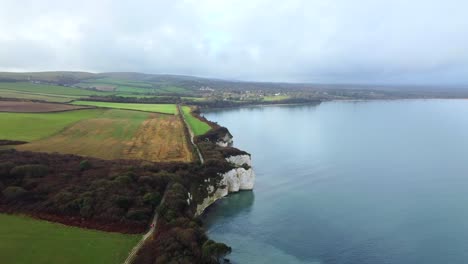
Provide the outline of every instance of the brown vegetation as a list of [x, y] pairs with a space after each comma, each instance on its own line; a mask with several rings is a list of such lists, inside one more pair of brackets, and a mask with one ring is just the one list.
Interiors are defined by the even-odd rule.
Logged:
[[174, 161], [189, 162], [193, 160], [192, 153], [185, 137], [183, 124], [177, 116], [167, 116], [155, 114], [151, 114], [149, 119], [145, 120], [129, 143], [127, 143], [127, 147], [124, 151], [123, 156], [130, 159], [140, 159], [154, 161]]
[[55, 103], [45, 103], [25, 101], [16, 101], [12, 100], [10, 101], [0, 101], [0, 112], [20, 112], [24, 113], [55, 112], [67, 111], [72, 110], [88, 108], [88, 107], [72, 105]]
[[[192, 161], [192, 153], [184, 134], [184, 129], [183, 125], [178, 117], [159, 114], [137, 113], [138, 117], [132, 116], [102, 116], [98, 118], [83, 120], [74, 124], [54, 136], [17, 147], [18, 150], [23, 150], [41, 152], [55, 152], [67, 154], [73, 154], [111, 160], [114, 159], [128, 159], [145, 160], [155, 162], [177, 161], [186, 162]], [[112, 110], [116, 113], [123, 110]]]

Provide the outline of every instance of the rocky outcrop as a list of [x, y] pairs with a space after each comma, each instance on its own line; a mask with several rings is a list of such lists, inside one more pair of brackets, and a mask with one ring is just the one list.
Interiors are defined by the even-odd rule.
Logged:
[[[250, 155], [244, 154], [246, 155], [239, 155], [227, 157], [226, 160], [232, 164], [234, 168], [220, 175], [222, 179], [216, 184], [209, 184], [207, 190], [209, 195], [201, 202], [203, 203], [197, 205], [196, 211], [196, 215], [201, 215], [206, 208], [215, 202], [219, 199], [226, 196], [230, 193], [235, 192], [242, 190], [252, 190], [254, 186], [255, 180], [255, 174], [251, 166], [252, 163]], [[208, 179], [208, 183], [210, 179]]]
[[225, 147], [232, 146], [233, 142], [232, 137], [233, 136], [229, 134], [231, 133], [226, 133], [225, 136], [216, 141], [216, 145], [220, 146], [221, 147]]

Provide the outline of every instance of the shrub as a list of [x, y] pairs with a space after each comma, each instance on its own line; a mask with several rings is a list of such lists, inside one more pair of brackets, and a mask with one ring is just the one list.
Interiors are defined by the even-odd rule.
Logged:
[[30, 164], [26, 165], [23, 165], [17, 166], [12, 169], [11, 169], [10, 173], [12, 176], [21, 177], [42, 177], [47, 175], [48, 173], [48, 167], [44, 165], [36, 164]]
[[116, 196], [115, 199], [115, 203], [118, 207], [126, 210], [133, 204], [133, 200], [129, 197], [125, 196]]
[[1, 163], [0, 164], [0, 179], [3, 178], [8, 177], [12, 168], [16, 167], [15, 166], [12, 162], [3, 162]]
[[222, 263], [221, 260], [223, 258], [227, 255], [231, 253], [232, 249], [230, 247], [223, 243], [219, 243], [215, 242], [212, 240], [208, 240], [203, 244], [202, 249], [203, 258], [206, 264], [207, 263]]
[[150, 214], [151, 214], [148, 210], [144, 209], [130, 209], [126, 215], [126, 218], [130, 220], [134, 220], [139, 221], [145, 220], [150, 218]]
[[91, 163], [87, 160], [82, 160], [79, 165], [79, 167], [80, 171], [84, 171], [90, 169], [91, 167]]
[[152, 193], [147, 193], [143, 196], [143, 200], [145, 204], [149, 204], [153, 207], [158, 206], [161, 200], [161, 196], [159, 192], [154, 192]]
[[8, 200], [11, 200], [18, 199], [24, 196], [27, 192], [24, 188], [16, 186], [8, 186], [10, 187], [6, 187], [2, 192], [3, 196]]
[[119, 176], [114, 180], [117, 182], [121, 184], [129, 184], [133, 181], [132, 180], [129, 176], [121, 175], [123, 176]]

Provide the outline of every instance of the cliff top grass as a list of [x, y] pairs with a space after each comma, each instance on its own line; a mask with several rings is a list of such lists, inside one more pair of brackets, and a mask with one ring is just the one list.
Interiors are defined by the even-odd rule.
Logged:
[[77, 105], [94, 106], [98, 107], [111, 108], [121, 109], [134, 110], [150, 112], [162, 113], [169, 114], [177, 114], [177, 108], [175, 104], [150, 104], [128, 103], [119, 103], [109, 102], [87, 101], [76, 101], [71, 104]]
[[208, 132], [211, 128], [208, 124], [195, 117], [192, 113], [190, 107], [186, 106], [183, 106], [182, 109], [183, 114], [187, 122], [195, 135], [196, 136], [202, 135]]
[[2, 263], [42, 263], [59, 264], [63, 263], [76, 264], [86, 263], [107, 264], [122, 263], [131, 249], [140, 239], [140, 235], [129, 235], [91, 230], [66, 226], [22, 216], [0, 214], [0, 254]]

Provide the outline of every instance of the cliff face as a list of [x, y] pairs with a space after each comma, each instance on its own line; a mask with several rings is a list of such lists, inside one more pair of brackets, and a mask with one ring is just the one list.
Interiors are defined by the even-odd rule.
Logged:
[[[197, 205], [196, 212], [196, 216], [201, 215], [206, 208], [221, 198], [226, 196], [230, 193], [242, 190], [252, 190], [255, 182], [255, 174], [252, 168], [251, 156], [247, 154], [240, 155], [233, 155], [225, 158], [233, 167], [232, 169], [219, 175], [222, 179], [216, 184], [210, 184], [210, 179], [207, 179], [208, 187], [207, 186], [208, 196], [201, 203]], [[227, 134], [223, 138], [215, 143], [219, 146], [228, 146], [232, 145], [232, 137]]]

